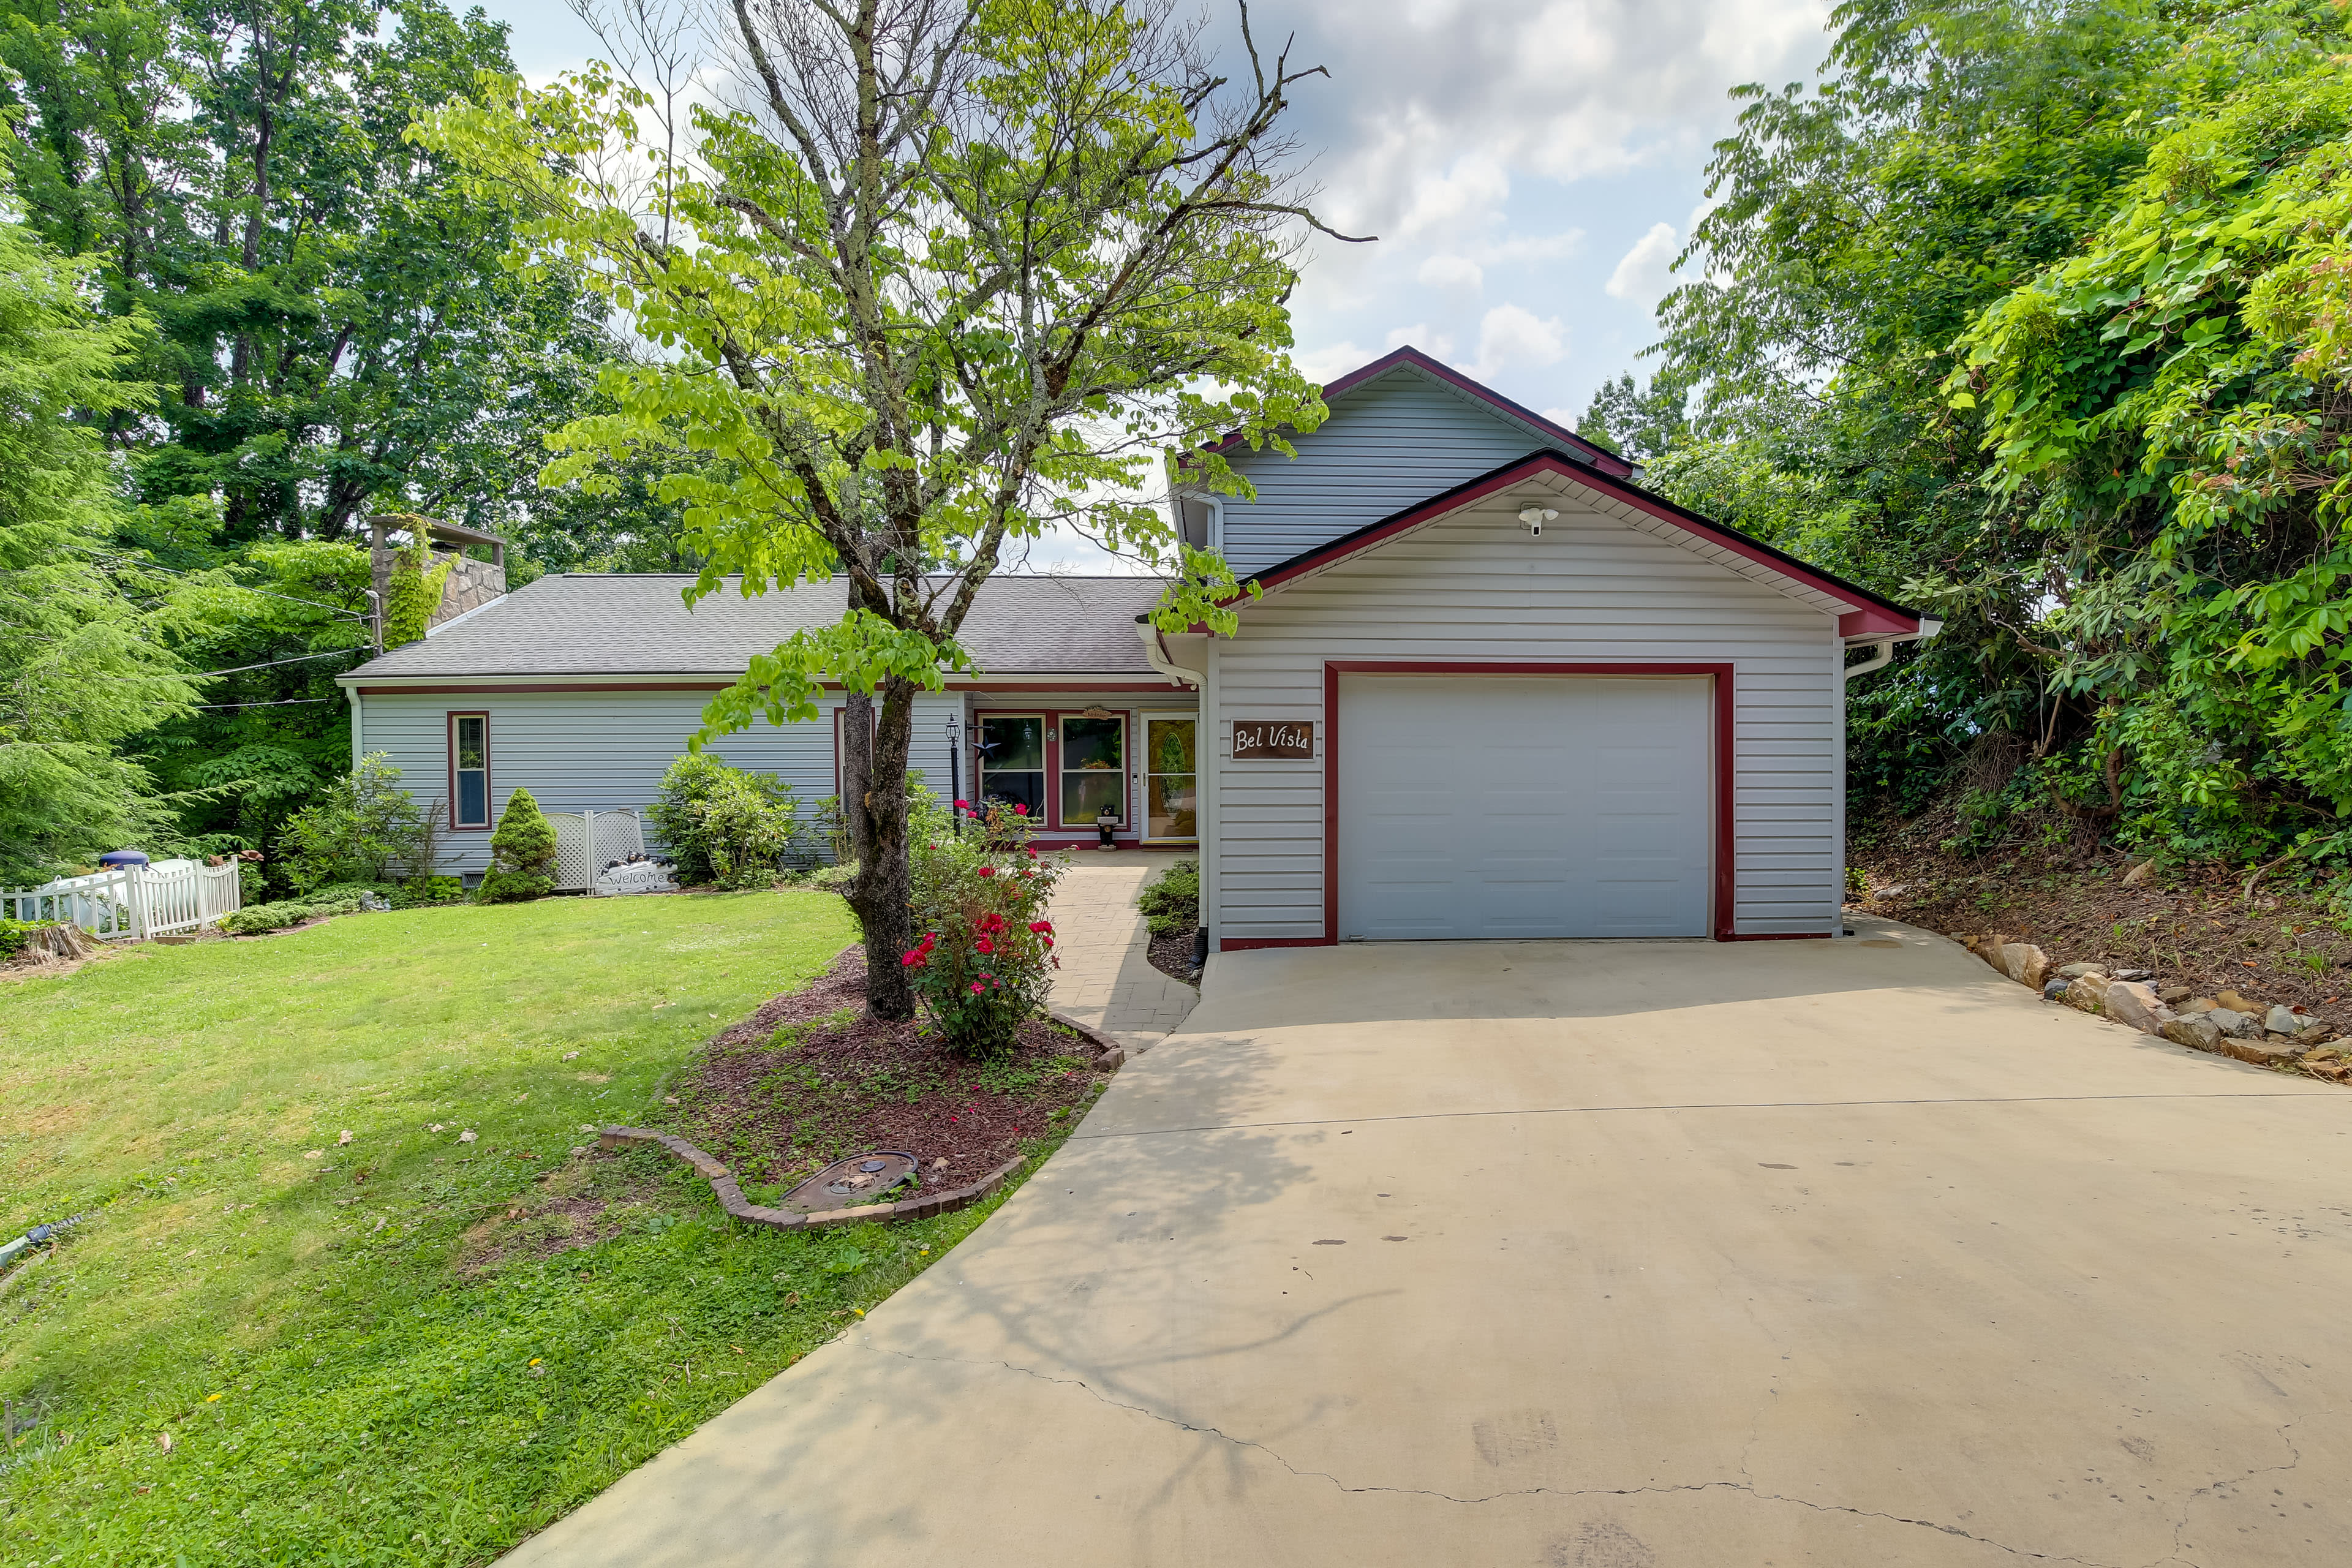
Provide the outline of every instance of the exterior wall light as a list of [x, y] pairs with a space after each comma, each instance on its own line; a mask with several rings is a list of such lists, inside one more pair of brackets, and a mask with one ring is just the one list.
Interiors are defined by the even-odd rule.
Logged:
[[1532, 537], [1540, 537], [1545, 523], [1557, 519], [1559, 512], [1555, 509], [1531, 505], [1521, 509], [1517, 514], [1519, 521]]

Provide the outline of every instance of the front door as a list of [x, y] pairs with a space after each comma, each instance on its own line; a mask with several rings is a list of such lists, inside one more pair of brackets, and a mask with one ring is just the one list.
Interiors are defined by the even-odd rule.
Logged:
[[1177, 717], [1147, 717], [1145, 727], [1146, 806], [1145, 837], [1148, 842], [1183, 843], [1197, 842], [1196, 718], [1190, 714]]

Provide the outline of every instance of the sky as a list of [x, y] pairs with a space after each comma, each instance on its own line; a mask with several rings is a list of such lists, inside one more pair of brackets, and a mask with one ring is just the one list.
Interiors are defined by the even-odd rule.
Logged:
[[[1318, 239], [1293, 302], [1296, 360], [1307, 374], [1326, 380], [1408, 342], [1571, 427], [1601, 382], [1645, 367], [1635, 356], [1655, 338], [1652, 308], [1673, 281], [1668, 268], [1704, 205], [1709, 145], [1729, 130], [1738, 107], [1727, 96], [1737, 84], [1810, 79], [1827, 50], [1825, 0], [1257, 0], [1250, 14], [1262, 49], [1290, 36], [1293, 64], [1322, 64], [1330, 74], [1294, 87], [1293, 131], [1313, 161], [1318, 214], [1342, 232], [1380, 237], [1360, 247]], [[516, 65], [535, 82], [592, 58], [597, 44], [561, 0], [482, 0], [488, 13], [510, 22]], [[1032, 568], [1104, 569], [1111, 564], [1076, 540], [1033, 551]], [[1213, 0], [1212, 27], [1231, 37], [1232, 0]]]

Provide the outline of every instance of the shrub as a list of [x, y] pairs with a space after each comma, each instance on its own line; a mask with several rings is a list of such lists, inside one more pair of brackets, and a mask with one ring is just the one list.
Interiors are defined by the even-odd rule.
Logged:
[[1136, 903], [1144, 915], [1153, 935], [1171, 935], [1197, 927], [1200, 922], [1200, 864], [1196, 858], [1187, 858], [1172, 862], [1160, 876], [1142, 889]]
[[668, 769], [647, 812], [647, 820], [675, 862], [680, 882], [737, 888], [769, 887], [777, 879], [780, 863], [800, 825], [793, 790], [776, 776], [739, 770], [705, 752], [679, 757]]
[[289, 879], [299, 894], [335, 882], [384, 883], [393, 880], [395, 866], [407, 872], [426, 867], [432, 834], [424, 814], [400, 783], [401, 773], [382, 752], [368, 754], [352, 773], [331, 782], [320, 799], [289, 819], [283, 843]]
[[304, 899], [251, 906], [233, 912], [218, 921], [220, 930], [234, 934], [277, 930], [293, 926], [316, 917], [356, 913], [363, 908], [360, 891], [352, 890], [324, 899]]
[[558, 842], [556, 830], [541, 811], [529, 790], [518, 786], [509, 796], [490, 840], [493, 860], [477, 889], [477, 900], [486, 903], [524, 900], [544, 897], [555, 891], [552, 874]]
[[1013, 1047], [1022, 1023], [1045, 1014], [1055, 958], [1053, 928], [1043, 913], [1066, 861], [1040, 856], [1028, 842], [1033, 826], [1016, 808], [996, 801], [975, 814], [958, 802], [958, 814], [970, 816], [978, 831], [963, 831], [923, 795], [908, 816], [913, 900], [920, 936], [917, 947], [899, 956], [919, 1001], [951, 1047], [973, 1057], [1000, 1055]]

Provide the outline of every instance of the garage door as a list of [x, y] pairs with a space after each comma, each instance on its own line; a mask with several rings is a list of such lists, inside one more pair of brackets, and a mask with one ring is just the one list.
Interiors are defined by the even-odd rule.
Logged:
[[1349, 676], [1340, 678], [1337, 749], [1339, 808], [1339, 936], [1343, 940], [1708, 936], [1712, 853], [1712, 689], [1705, 678]]

